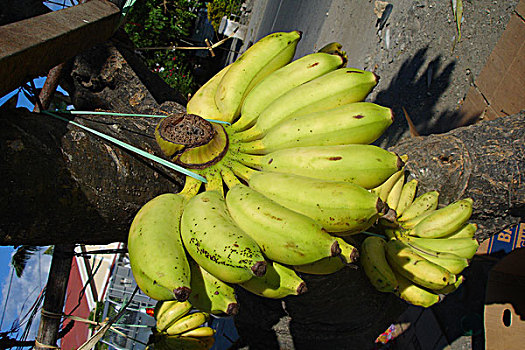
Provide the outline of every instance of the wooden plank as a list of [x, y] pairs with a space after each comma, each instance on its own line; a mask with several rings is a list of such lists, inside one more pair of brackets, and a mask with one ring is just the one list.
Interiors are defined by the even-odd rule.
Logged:
[[73, 57], [78, 53], [110, 38], [118, 26], [120, 15], [120, 10], [117, 6], [106, 0], [93, 0], [79, 5], [5, 25], [0, 27], [0, 96], [12, 91], [27, 81], [40, 75], [46, 75], [49, 69]]

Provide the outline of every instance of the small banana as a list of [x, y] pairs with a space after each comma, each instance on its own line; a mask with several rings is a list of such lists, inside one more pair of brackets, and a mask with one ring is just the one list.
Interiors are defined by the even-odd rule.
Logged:
[[401, 239], [423, 249], [428, 249], [439, 252], [445, 252], [454, 254], [463, 258], [470, 259], [475, 255], [479, 246], [478, 241], [474, 238], [436, 238], [438, 239], [430, 238], [425, 238], [406, 236]]
[[351, 244], [350, 244], [340, 237], [336, 237], [337, 240], [341, 249], [341, 255], [334, 257], [327, 257], [311, 263], [293, 266], [294, 270], [299, 272], [316, 275], [325, 275], [337, 272], [346, 266], [348, 266], [354, 263], [358, 260], [359, 256], [358, 250]]
[[229, 214], [224, 199], [218, 191], [206, 191], [195, 196], [187, 202], [181, 221], [181, 232], [184, 245], [190, 256], [203, 268], [221, 280], [228, 283], [236, 283], [248, 280], [255, 275], [264, 275], [266, 263], [257, 243], [236, 225]]
[[245, 282], [239, 283], [239, 285], [250, 292], [263, 297], [275, 299], [280, 299], [290, 295], [299, 295], [305, 293], [307, 290], [305, 282], [290, 268], [278, 263], [274, 261], [270, 261], [267, 266], [267, 271], [265, 275], [261, 277], [255, 277]]
[[192, 304], [187, 301], [182, 302], [174, 301], [165, 301], [160, 308], [159, 313], [156, 319], [156, 329], [160, 332], [164, 331], [170, 327], [170, 326], [190, 312], [192, 308]]
[[318, 223], [309, 217], [289, 209], [268, 198], [247, 186], [240, 184], [229, 190], [226, 197], [226, 201], [230, 215], [240, 228], [257, 242], [265, 256], [272, 260], [289, 265], [299, 265], [313, 262], [326, 257], [339, 255], [341, 251], [336, 239], [328, 234]]
[[404, 171], [405, 171], [404, 167], [398, 171], [393, 174], [380, 185], [370, 190], [373, 193], [377, 194], [380, 199], [385, 202], [386, 202], [389, 194], [394, 186], [402, 176], [404, 182]]
[[464, 282], [465, 279], [463, 275], [459, 275], [457, 278], [456, 282], [453, 284], [451, 284], [441, 289], [433, 291], [436, 292], [434, 293], [445, 295], [450, 294], [458, 289], [460, 285]]
[[188, 102], [186, 108], [186, 112], [189, 114], [194, 114], [207, 119], [221, 120], [227, 122], [232, 122], [231, 116], [225, 117], [219, 110], [215, 101], [215, 94], [220, 81], [229, 68], [229, 66], [226, 66], [217, 73], [198, 89]]
[[[304, 114], [291, 117], [284, 121], [278, 123], [272, 128], [268, 130], [262, 138], [248, 142], [244, 142], [232, 145], [241, 152], [251, 154], [266, 154], [281, 149], [310, 146], [322, 146], [356, 144], [369, 144], [378, 139], [393, 122], [393, 112], [389, 108], [368, 102], [357, 102], [329, 108], [320, 111], [310, 110]], [[232, 142], [236, 142], [240, 133], [232, 135]]]
[[477, 224], [473, 223], [468, 223], [463, 226], [463, 227], [449, 235], [442, 237], [442, 239], [461, 238], [473, 238], [478, 227]]
[[208, 182], [205, 185], [205, 191], [217, 191], [220, 195], [224, 197], [224, 193], [223, 180], [221, 175], [220, 168], [215, 166], [213, 166], [204, 170], [204, 176]]
[[299, 175], [318, 179], [349, 182], [365, 188], [371, 188], [376, 187], [400, 169], [404, 164], [396, 154], [372, 145], [348, 144], [350, 145], [319, 146], [299, 147], [278, 150], [263, 156], [252, 155], [241, 153], [232, 154], [233, 158], [250, 167], [265, 171]]
[[321, 180], [301, 176], [268, 172], [255, 172], [248, 180], [249, 186], [260, 193], [285, 207], [312, 218], [321, 225], [324, 229], [337, 235], [338, 233], [348, 235], [358, 233], [370, 227], [377, 219], [379, 215], [384, 213], [386, 206], [378, 197], [360, 186], [345, 182]]
[[327, 44], [316, 52], [320, 52], [332, 54], [336, 54], [342, 56], [344, 60], [344, 62], [343, 66], [346, 66], [348, 59], [346, 52], [342, 50], [343, 45], [337, 42], [332, 42], [328, 44]]
[[245, 142], [261, 138], [273, 127], [288, 119], [309, 113], [324, 111], [355, 102], [363, 101], [378, 82], [378, 78], [374, 73], [353, 68], [339, 68], [292, 89], [275, 100], [260, 113], [255, 124], [251, 128], [233, 135], [232, 140]]
[[395, 292], [398, 288], [398, 283], [395, 275], [386, 258], [386, 243], [384, 239], [374, 236], [368, 236], [363, 242], [361, 246], [360, 262], [363, 270], [373, 286], [379, 291], [384, 292]]
[[396, 295], [410, 304], [427, 308], [441, 301], [443, 299], [438, 294], [429, 291], [415, 284], [408, 279], [407, 279], [400, 274], [396, 273], [396, 277], [398, 281], [399, 285]]
[[201, 326], [203, 327], [198, 327], [185, 332], [180, 334], [181, 337], [196, 337], [194, 338], [210, 337], [214, 336], [216, 332], [213, 328], [206, 326]]
[[255, 122], [262, 111], [271, 103], [279, 97], [291, 89], [325, 74], [342, 66], [344, 62], [343, 58], [339, 54], [319, 53], [314, 53], [302, 57], [294, 61], [275, 71], [265, 78], [250, 91], [246, 97], [242, 106], [240, 118], [232, 125], [232, 129], [237, 132], [252, 126]]
[[429, 191], [417, 197], [409, 207], [405, 209], [403, 213], [397, 220], [400, 222], [410, 220], [426, 212], [436, 210], [438, 203], [439, 195], [438, 191]]
[[[131, 267], [134, 274], [138, 276], [142, 273], [156, 284], [166, 288], [173, 294], [173, 298], [182, 301], [186, 300], [191, 292], [190, 283], [190, 270], [180, 233], [180, 220], [183, 210], [185, 201], [183, 197], [176, 194], [168, 193], [157, 196], [142, 207], [136, 215], [131, 225], [128, 237], [128, 249]], [[140, 277], [136, 282], [139, 283]]]
[[435, 211], [424, 219], [413, 228], [411, 235], [427, 238], [438, 238], [446, 236], [453, 233], [463, 227], [472, 214], [472, 207], [473, 199], [467, 198], [455, 202]]
[[420, 255], [430, 261], [448, 270], [452, 274], [458, 274], [462, 272], [469, 264], [468, 259], [459, 256], [451, 253], [445, 252], [441, 252], [433, 250], [426, 248], [422, 248], [408, 242], [406, 243]]
[[177, 335], [188, 331], [198, 327], [209, 320], [209, 314], [204, 312], [195, 312], [184, 316], [173, 323], [167, 328], [163, 331], [169, 335]]
[[237, 314], [239, 308], [233, 287], [215, 277], [192, 260], [190, 260], [191, 273], [192, 275], [191, 281], [192, 293], [189, 298], [189, 300], [196, 309], [212, 314], [220, 314], [233, 315]]
[[386, 245], [386, 255], [392, 269], [411, 281], [423, 287], [434, 289], [439, 289], [455, 282], [455, 275], [444, 268], [436, 264], [431, 262], [420, 255], [413, 249], [404, 242], [397, 240], [389, 240]]
[[301, 33], [297, 31], [290, 32], [279, 32], [270, 34], [258, 41], [244, 52], [230, 67], [219, 82], [215, 95], [215, 102], [221, 114], [228, 120], [234, 120], [240, 112], [243, 99], [255, 85], [271, 73], [287, 64], [292, 60], [295, 53], [296, 46], [301, 37]]
[[398, 217], [402, 215], [407, 208], [413, 203], [417, 189], [418, 182], [415, 178], [410, 181], [406, 182], [403, 186], [396, 210], [396, 213]]
[[[392, 187], [392, 188], [388, 194], [386, 201], [387, 205], [393, 210], [396, 210], [398, 205], [405, 180], [405, 176], [404, 171], [401, 176]], [[397, 215], [397, 210], [396, 213]]]

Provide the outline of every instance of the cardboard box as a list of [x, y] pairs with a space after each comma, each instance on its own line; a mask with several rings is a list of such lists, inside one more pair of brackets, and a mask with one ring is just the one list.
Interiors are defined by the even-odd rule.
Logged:
[[475, 81], [475, 86], [471, 86], [460, 109], [462, 125], [468, 125], [482, 119], [491, 120], [501, 116], [514, 114], [525, 108], [525, 64], [525, 0], [521, 0], [517, 6], [508, 23], [506, 29], [497, 43], [488, 59], [486, 64]]
[[494, 266], [489, 273], [486, 292], [485, 309], [485, 345], [486, 349], [497, 350], [504, 350], [523, 349], [525, 346], [525, 276], [525, 248], [517, 248], [507, 255]]
[[488, 255], [501, 252], [508, 253], [515, 249], [525, 247], [525, 223], [521, 223], [517, 225], [509, 228], [502, 231], [498, 234], [492, 236], [488, 239], [482, 242], [478, 249], [477, 254], [486, 254]]

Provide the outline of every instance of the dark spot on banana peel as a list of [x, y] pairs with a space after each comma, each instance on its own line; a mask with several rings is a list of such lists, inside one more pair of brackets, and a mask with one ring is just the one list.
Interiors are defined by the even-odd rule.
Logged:
[[239, 305], [236, 303], [229, 303], [227, 307], [226, 314], [229, 315], [233, 316], [238, 314], [239, 309]]
[[360, 115], [356, 115], [352, 117], [356, 119], [361, 119], [365, 117], [366, 116]]
[[320, 64], [318, 63], [320, 62], [316, 62], [312, 64], [307, 67], [308, 68], [312, 68]]
[[187, 287], [179, 287], [173, 291], [176, 299], [180, 302], [186, 301], [191, 293], [191, 289]]
[[337, 256], [341, 254], [341, 249], [338, 242], [336, 241], [335, 240], [331, 247], [331, 256]]
[[353, 262], [357, 262], [357, 261], [359, 258], [359, 251], [355, 248], [354, 248], [351, 253], [350, 256], [350, 260]]
[[254, 275], [258, 277], [262, 277], [266, 273], [266, 269], [267, 265], [266, 261], [257, 261], [251, 268], [251, 269]]
[[342, 158], [341, 156], [338, 156], [334, 157], [329, 157], [328, 160], [333, 161], [337, 161], [342, 159]]
[[403, 160], [399, 157], [400, 156], [396, 154], [397, 158], [397, 162], [396, 164], [399, 170], [400, 169], [405, 165], [405, 161], [404, 163]]
[[301, 282], [297, 288], [296, 291], [297, 295], [300, 295], [306, 293], [308, 290], [305, 282]]
[[355, 70], [349, 70], [345, 73], [354, 73], [363, 74], [363, 72]]

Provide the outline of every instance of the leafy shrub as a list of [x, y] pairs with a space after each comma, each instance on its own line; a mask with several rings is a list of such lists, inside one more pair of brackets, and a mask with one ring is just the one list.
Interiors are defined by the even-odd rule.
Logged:
[[223, 16], [229, 17], [231, 14], [236, 15], [240, 15], [240, 8], [243, 2], [242, 0], [216, 0], [208, 2], [207, 6], [208, 14], [208, 18], [212, 24], [215, 30], [218, 31], [221, 20]]

